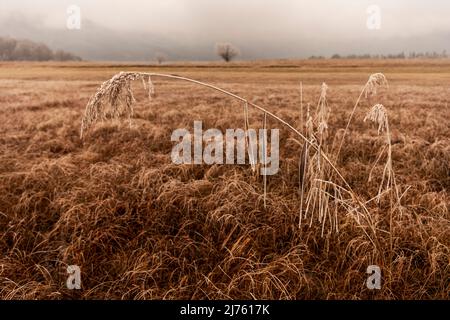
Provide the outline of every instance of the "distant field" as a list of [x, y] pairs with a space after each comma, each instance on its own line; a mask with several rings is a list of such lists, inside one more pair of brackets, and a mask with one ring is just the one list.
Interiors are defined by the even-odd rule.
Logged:
[[[450, 60], [287, 60], [231, 63], [176, 63], [160, 66], [135, 63], [0, 63], [0, 252], [0, 299], [42, 298], [132, 299], [448, 299], [450, 290]], [[176, 165], [171, 162], [171, 132], [178, 128], [192, 129], [194, 120], [202, 120], [206, 128], [244, 128], [243, 105], [214, 91], [179, 81], [154, 78], [155, 96], [149, 101], [139, 81], [133, 86], [137, 102], [132, 122], [114, 120], [96, 124], [84, 139], [80, 140], [80, 127], [86, 104], [101, 83], [120, 71], [145, 71], [179, 75], [210, 83], [239, 95], [269, 110], [303, 132], [305, 119], [300, 118], [300, 80], [303, 86], [303, 110], [305, 116], [308, 103], [314, 120], [322, 82], [328, 83], [328, 136], [322, 145], [331, 156], [359, 95], [370, 74], [382, 72], [389, 81], [389, 87], [368, 98], [363, 97], [352, 121], [336, 165], [353, 190], [367, 206], [367, 220], [359, 220], [358, 214], [330, 202], [337, 215], [338, 233], [323, 225], [308, 220], [299, 227], [300, 202], [298, 161], [302, 148], [291, 133], [273, 120], [268, 121], [269, 128], [280, 128], [280, 172], [267, 180], [267, 207], [263, 206], [263, 182], [247, 165]], [[381, 102], [387, 110], [392, 137], [392, 162], [401, 195], [400, 205], [384, 199], [378, 204], [370, 200], [377, 194], [385, 158], [376, 159], [386, 140], [377, 134], [376, 125], [362, 121], [371, 106]], [[66, 289], [66, 265], [79, 265], [82, 273], [82, 290]], [[382, 290], [369, 290], [366, 286], [366, 267], [378, 264], [382, 272]], [[261, 128], [262, 115], [250, 109], [250, 127]], [[375, 176], [367, 181], [372, 169]]]
[[320, 77], [325, 73], [332, 73], [332, 77], [338, 77], [340, 81], [353, 81], [360, 73], [363, 77], [367, 74], [382, 70], [387, 74], [391, 73], [395, 80], [417, 80], [421, 78], [430, 82], [443, 80], [447, 80], [450, 73], [450, 59], [437, 60], [280, 60], [273, 61], [267, 60], [252, 62], [233, 62], [226, 64], [214, 62], [175, 62], [158, 65], [149, 63], [89, 62], [50, 62], [46, 63], [36, 62], [0, 62], [0, 78], [15, 79], [47, 79], [82, 80], [101, 79], [113, 73], [125, 70], [135, 71], [140, 70], [164, 71], [170, 73], [187, 73], [198, 74], [214, 78], [226, 77], [231, 74], [247, 73], [250, 78], [258, 78], [263, 74], [274, 74], [285, 79], [305, 77]]

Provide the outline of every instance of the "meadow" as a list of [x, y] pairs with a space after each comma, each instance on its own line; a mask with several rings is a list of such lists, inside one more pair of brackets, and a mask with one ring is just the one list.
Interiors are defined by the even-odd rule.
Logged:
[[[0, 299], [449, 299], [450, 285], [450, 60], [431, 60], [291, 60], [219, 63], [180, 62], [161, 65], [76, 62], [57, 63], [0, 62]], [[204, 127], [221, 129], [265, 126], [280, 129], [280, 170], [265, 181], [247, 165], [179, 165], [171, 162], [171, 134], [177, 128], [192, 128], [194, 121], [202, 121]], [[317, 142], [345, 180], [342, 188], [333, 183], [340, 180], [330, 165], [314, 172], [321, 153], [305, 153], [305, 142], [273, 118], [264, 119], [260, 111], [250, 107], [246, 118], [242, 103], [211, 89], [172, 79], [153, 77], [154, 93], [150, 99], [139, 81], [133, 84], [135, 101], [131, 122], [126, 118], [95, 122], [80, 138], [80, 131], [87, 104], [102, 83], [122, 71], [159, 73], [190, 78], [211, 84], [245, 98], [282, 119], [310, 139], [320, 137]], [[389, 147], [382, 131], [366, 117], [373, 105], [382, 104], [389, 120]], [[362, 95], [356, 109], [355, 104], [371, 74], [383, 73], [389, 83], [372, 95]], [[80, 265], [82, 290], [70, 290], [66, 287], [67, 265]], [[366, 285], [366, 268], [371, 265], [379, 265], [382, 277], [381, 290], [370, 290]], [[391, 182], [380, 190], [387, 162], [395, 176], [395, 185]], [[308, 104], [311, 120], [308, 127]], [[351, 114], [353, 119], [345, 132]]]

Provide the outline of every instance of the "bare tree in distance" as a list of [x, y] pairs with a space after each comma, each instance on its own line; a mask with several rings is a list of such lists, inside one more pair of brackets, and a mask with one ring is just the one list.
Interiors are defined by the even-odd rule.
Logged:
[[217, 44], [216, 45], [216, 52], [224, 61], [228, 62], [230, 61], [238, 55], [240, 54], [240, 52], [238, 48], [229, 43], [219, 43]]
[[165, 53], [161, 52], [157, 52], [155, 55], [155, 59], [157, 62], [157, 63], [161, 65], [163, 62], [167, 61], [168, 57]]

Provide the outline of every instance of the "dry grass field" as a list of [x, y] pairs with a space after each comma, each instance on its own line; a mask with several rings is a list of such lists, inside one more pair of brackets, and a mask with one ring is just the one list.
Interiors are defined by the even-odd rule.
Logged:
[[[163, 66], [98, 63], [0, 63], [0, 299], [450, 299], [450, 60], [366, 61], [337, 60], [303, 61], [286, 60], [248, 63], [180, 63]], [[315, 219], [300, 221], [299, 160], [302, 148], [294, 134], [272, 119], [268, 119], [267, 127], [280, 129], [280, 170], [276, 175], [267, 177], [267, 203], [264, 207], [263, 177], [253, 173], [249, 165], [176, 165], [171, 162], [171, 132], [178, 128], [193, 129], [194, 120], [202, 120], [205, 128], [244, 128], [243, 104], [216, 91], [175, 80], [154, 78], [155, 94], [151, 101], [138, 81], [134, 86], [136, 101], [131, 125], [127, 119], [97, 122], [81, 140], [80, 128], [86, 105], [101, 83], [121, 71], [143, 71], [179, 75], [210, 83], [244, 97], [274, 113], [302, 132], [305, 126], [300, 114], [300, 80], [303, 85], [303, 108], [310, 104], [311, 114], [315, 114], [323, 81], [328, 85], [327, 98], [329, 110], [327, 138], [322, 142], [331, 157], [361, 91], [371, 74], [381, 71], [390, 84], [366, 99], [364, 95], [354, 114], [338, 158], [334, 163], [367, 211], [346, 202], [346, 208], [330, 198], [329, 205], [336, 217], [334, 228]], [[391, 189], [378, 202], [374, 200], [382, 179], [385, 157], [377, 159], [386, 142], [373, 123], [363, 121], [370, 108], [377, 103], [383, 104], [387, 111], [391, 135], [392, 161], [400, 203], [390, 197]], [[381, 290], [369, 290], [366, 286], [366, 267], [377, 264], [383, 273]], [[81, 268], [82, 290], [66, 289], [67, 265], [77, 265]], [[261, 113], [249, 108], [250, 127], [261, 128]], [[331, 180], [333, 173], [323, 174]]]

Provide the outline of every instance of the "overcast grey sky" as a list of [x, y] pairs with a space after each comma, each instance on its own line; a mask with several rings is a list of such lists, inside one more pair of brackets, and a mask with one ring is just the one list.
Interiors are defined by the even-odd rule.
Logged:
[[[450, 49], [450, 1], [446, 0], [294, 0], [142, 0], [33, 0], [0, 0], [0, 35], [27, 36], [76, 50], [75, 44], [67, 43], [73, 35], [73, 42], [80, 42], [83, 29], [94, 28], [91, 23], [110, 31], [112, 42], [117, 32], [130, 38], [137, 34], [148, 34], [158, 38], [159, 49], [174, 51], [185, 48], [205, 50], [215, 42], [230, 41], [244, 48], [243, 55], [257, 58], [303, 56], [310, 54], [329, 54], [333, 52], [358, 53], [373, 51], [377, 53], [390, 53], [405, 50], [425, 51]], [[63, 31], [66, 27], [66, 8], [73, 3], [81, 8], [82, 27], [79, 36], [67, 31], [64, 41], [58, 38], [52, 39], [51, 32], [44, 35], [46, 29]], [[369, 30], [366, 25], [368, 6], [375, 4], [381, 8], [381, 29]], [[87, 46], [87, 38], [81, 45]], [[20, 21], [27, 26], [21, 28]], [[184, 54], [175, 53], [182, 58]], [[174, 44], [181, 46], [174, 49]], [[94, 50], [92, 42], [89, 47]]]

